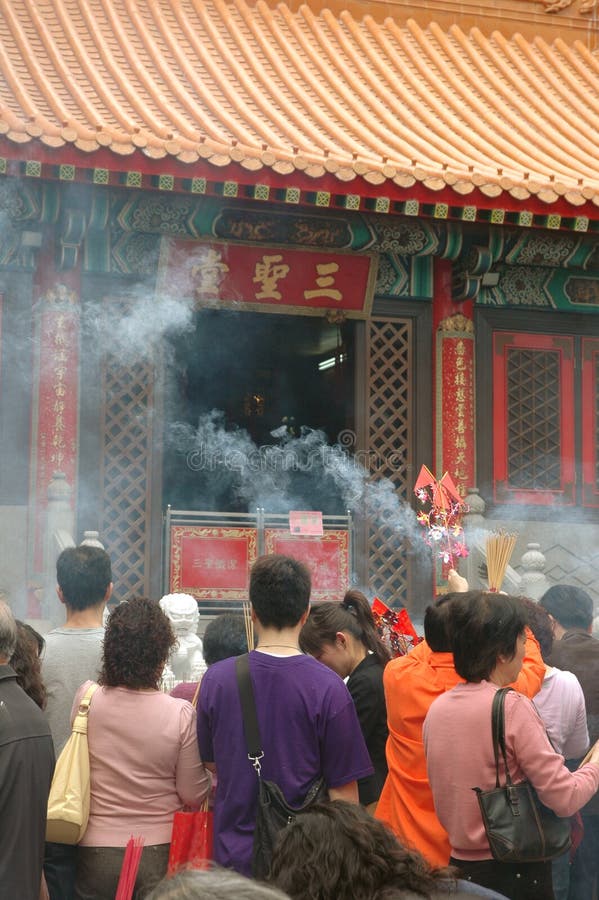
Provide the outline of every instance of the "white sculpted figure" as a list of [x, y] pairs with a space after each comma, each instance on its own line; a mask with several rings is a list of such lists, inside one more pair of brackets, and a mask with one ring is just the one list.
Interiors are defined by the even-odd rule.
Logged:
[[199, 681], [206, 668], [203, 657], [202, 639], [196, 634], [199, 621], [199, 613], [196, 599], [191, 594], [181, 593], [173, 593], [163, 596], [160, 602], [160, 606], [171, 622], [178, 641], [178, 646], [172, 653], [168, 663], [176, 682], [187, 681]]

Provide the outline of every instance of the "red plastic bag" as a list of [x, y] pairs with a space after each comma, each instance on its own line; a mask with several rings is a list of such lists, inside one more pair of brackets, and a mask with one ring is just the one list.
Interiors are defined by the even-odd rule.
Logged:
[[208, 861], [212, 859], [213, 847], [213, 811], [206, 809], [195, 811], [179, 811], [174, 815], [167, 874], [171, 875], [183, 867], [201, 869], [208, 868]]

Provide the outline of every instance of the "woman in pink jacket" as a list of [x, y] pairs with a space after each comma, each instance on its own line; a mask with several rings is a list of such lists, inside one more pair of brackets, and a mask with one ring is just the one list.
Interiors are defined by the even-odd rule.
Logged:
[[[174, 812], [187, 806], [198, 807], [210, 789], [210, 776], [200, 760], [196, 736], [196, 713], [191, 703], [165, 695], [158, 688], [162, 671], [176, 640], [169, 620], [158, 604], [146, 599], [137, 598], [116, 607], [108, 619], [105, 635], [102, 671], [89, 710], [88, 733], [91, 779], [91, 799], [89, 824], [78, 849], [76, 884], [76, 900], [114, 900], [125, 847], [131, 836], [141, 836], [145, 842], [134, 895], [136, 899], [145, 897], [166, 873]], [[78, 691], [73, 706], [72, 719], [81, 699], [91, 682], [87, 682]]]
[[[463, 877], [500, 892], [513, 900], [553, 900], [551, 863], [509, 863], [495, 861], [492, 857], [474, 787], [486, 790], [495, 787], [495, 766], [491, 729], [491, 710], [494, 695], [498, 688], [512, 683], [517, 676], [524, 656], [526, 613], [519, 599], [500, 594], [469, 591], [452, 603], [450, 628], [455, 670], [466, 680], [434, 701], [425, 720], [423, 731], [428, 775], [438, 817], [448, 833], [451, 846], [451, 863], [459, 867]], [[570, 816], [580, 809], [599, 788], [599, 742], [594, 746], [589, 761], [575, 772], [570, 772], [549, 741], [543, 722], [530, 700], [514, 691], [505, 697], [505, 736], [508, 764], [513, 782], [530, 781], [542, 802], [559, 816]]]

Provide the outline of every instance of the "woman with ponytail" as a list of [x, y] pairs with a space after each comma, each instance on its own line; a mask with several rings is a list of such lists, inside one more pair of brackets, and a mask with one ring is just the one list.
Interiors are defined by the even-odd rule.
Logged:
[[383, 685], [383, 670], [391, 656], [378, 635], [368, 600], [359, 590], [349, 590], [341, 602], [322, 602], [313, 604], [307, 621], [300, 634], [300, 647], [345, 679], [356, 708], [361, 727], [374, 769], [374, 774], [358, 781], [360, 803], [373, 813], [387, 775], [385, 747], [388, 734], [386, 709]]

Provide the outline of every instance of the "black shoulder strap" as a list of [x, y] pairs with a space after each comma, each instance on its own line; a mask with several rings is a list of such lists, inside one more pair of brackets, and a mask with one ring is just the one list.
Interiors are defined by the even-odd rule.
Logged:
[[236, 673], [239, 691], [248, 755], [251, 760], [259, 760], [264, 756], [257, 717], [254, 693], [249, 668], [249, 654], [242, 654], [236, 658]]
[[505, 742], [505, 715], [504, 717], [505, 695], [512, 689], [508, 688], [501, 688], [496, 691], [493, 701], [492, 710], [492, 728], [493, 744], [496, 772], [496, 788], [500, 786], [499, 775], [499, 750], [501, 750], [504, 763], [507, 785], [511, 785], [511, 778], [507, 762]]

